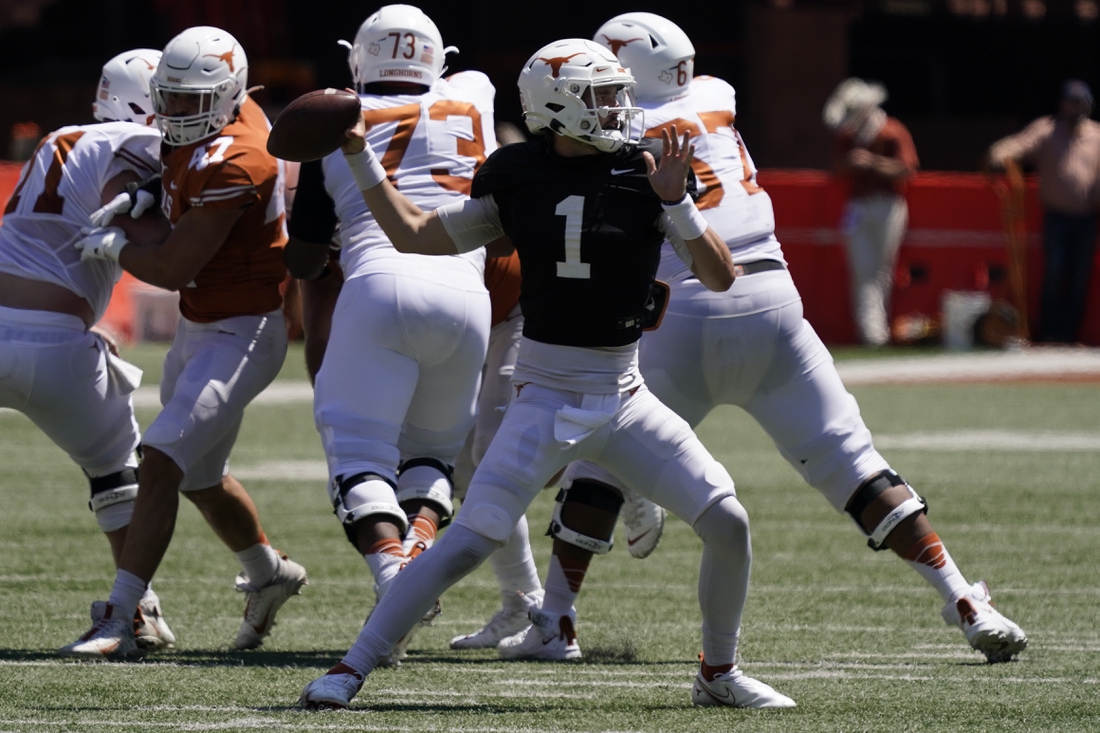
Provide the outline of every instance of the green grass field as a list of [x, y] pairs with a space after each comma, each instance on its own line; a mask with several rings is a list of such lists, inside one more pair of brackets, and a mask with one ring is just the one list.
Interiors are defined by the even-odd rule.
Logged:
[[[929, 500], [933, 522], [968, 580], [987, 579], [999, 608], [1028, 632], [1032, 645], [1013, 663], [989, 666], [939, 617], [940, 599], [915, 573], [889, 553], [871, 553], [852, 523], [801, 482], [757, 426], [736, 409], [720, 409], [699, 428], [702, 439], [729, 469], [753, 521], [754, 569], [743, 634], [744, 669], [798, 701], [793, 711], [694, 709], [688, 695], [700, 642], [695, 583], [701, 545], [686, 524], [671, 519], [658, 551], [646, 561], [633, 560], [623, 547], [594, 562], [579, 603], [579, 640], [586, 659], [574, 664], [503, 663], [491, 652], [451, 652], [446, 641], [483, 623], [498, 605], [495, 583], [485, 567], [453, 588], [443, 599], [444, 615], [418, 636], [404, 666], [372, 674], [350, 712], [309, 714], [294, 707], [302, 686], [329, 667], [349, 648], [373, 602], [369, 572], [333, 518], [322, 478], [323, 457], [308, 403], [251, 406], [232, 463], [258, 505], [270, 539], [309, 569], [311, 584], [286, 606], [264, 651], [242, 653], [230, 649], [244, 601], [233, 589], [236, 561], [185, 501], [174, 540], [155, 582], [179, 648], [129, 664], [62, 661], [54, 652], [88, 628], [88, 603], [107, 596], [113, 576], [108, 547], [85, 504], [87, 485], [76, 467], [21, 415], [0, 412], [0, 731], [462, 731], [472, 732], [569, 731], [1097, 731], [1100, 722], [1100, 450], [1058, 442], [1063, 435], [1100, 437], [1100, 387], [1094, 384], [1032, 385], [864, 387], [853, 390], [889, 461]], [[539, 567], [545, 570], [550, 540], [541, 537], [554, 495], [549, 490], [537, 498], [530, 515]], [[960, 432], [980, 439], [929, 450], [906, 436]], [[144, 346], [125, 355], [147, 368], [147, 383], [157, 382], [162, 347]], [[292, 349], [283, 378], [304, 379], [300, 349]], [[147, 426], [156, 411], [142, 408], [138, 419]]]

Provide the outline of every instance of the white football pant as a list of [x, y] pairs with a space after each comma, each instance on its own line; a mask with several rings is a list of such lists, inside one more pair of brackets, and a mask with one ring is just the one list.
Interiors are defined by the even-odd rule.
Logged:
[[282, 366], [287, 348], [286, 326], [281, 310], [264, 315], [233, 317], [209, 323], [196, 323], [181, 317], [173, 344], [166, 356], [160, 390], [163, 409], [145, 433], [144, 444], [162, 451], [185, 472], [180, 490], [199, 490], [217, 486], [228, 471], [228, 460], [242, 421], [245, 407], [274, 380]]
[[[845, 389], [829, 353], [803, 315], [801, 299], [787, 270], [775, 270], [739, 277], [727, 293], [713, 293], [694, 281], [677, 284], [660, 329], [644, 334], [640, 346], [639, 367], [651, 391], [694, 428], [719, 404], [741, 406], [765, 429], [785, 459], [809, 484], [820, 491], [837, 511], [842, 511], [858, 486], [869, 477], [890, 466], [872, 446], [872, 436], [863, 421], [856, 400]], [[567, 478], [588, 477], [618, 486], [613, 476], [590, 465], [570, 466]]]
[[473, 424], [478, 385], [487, 346], [491, 306], [479, 269], [463, 258], [417, 257], [414, 267], [391, 264], [391, 271], [369, 272], [346, 281], [335, 308], [325, 359], [316, 379], [314, 413], [332, 478], [370, 472], [394, 481], [399, 461], [413, 457], [432, 457], [453, 466]]
[[[0, 406], [22, 412], [92, 478], [109, 475], [138, 464], [134, 452], [140, 440], [139, 429], [132, 409], [131, 393], [137, 385], [129, 383], [110, 365], [113, 359], [101, 337], [88, 331], [80, 318], [66, 314], [0, 307]], [[128, 524], [127, 516], [119, 516], [103, 531], [112, 531]]]

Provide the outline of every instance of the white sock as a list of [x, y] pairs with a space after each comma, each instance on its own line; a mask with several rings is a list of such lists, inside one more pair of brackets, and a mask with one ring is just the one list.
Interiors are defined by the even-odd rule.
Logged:
[[736, 656], [739, 638], [739, 631], [732, 633], [719, 633], [711, 630], [708, 623], [704, 622], [702, 626], [702, 647], [704, 655], [704, 661], [711, 666], [722, 666], [728, 664], [736, 664]]
[[234, 553], [240, 563], [243, 570], [249, 581], [250, 585], [257, 589], [264, 588], [274, 580], [279, 567], [279, 556], [270, 545], [263, 543], [258, 543], [243, 551]]
[[406, 561], [405, 557], [384, 552], [376, 552], [362, 555], [371, 572], [378, 590], [379, 600], [384, 594], [386, 589], [401, 569]]
[[133, 618], [141, 598], [145, 595], [148, 583], [134, 574], [120, 568], [116, 572], [115, 579], [108, 602], [115, 610], [111, 618]]
[[563, 567], [563, 560], [556, 555], [552, 555], [548, 572], [542, 610], [548, 613], [561, 615], [568, 614], [572, 611], [579, 593], [580, 588], [586, 573], [588, 562], [581, 563], [566, 559]]
[[530, 545], [528, 524], [525, 516], [522, 516], [512, 534], [504, 546], [490, 556], [489, 562], [499, 584], [503, 606], [521, 606], [518, 593], [529, 595], [542, 589]]
[[967, 593], [970, 587], [936, 533], [930, 532], [915, 543], [902, 557], [912, 567], [934, 587], [946, 603], [951, 603]]
[[380, 660], [387, 656], [395, 643], [415, 625], [445, 591], [479, 566], [500, 545], [460, 525], [453, 525], [433, 549], [408, 565], [393, 581], [390, 589], [374, 609], [354, 644], [342, 661], [357, 671], [365, 674], [370, 672]]

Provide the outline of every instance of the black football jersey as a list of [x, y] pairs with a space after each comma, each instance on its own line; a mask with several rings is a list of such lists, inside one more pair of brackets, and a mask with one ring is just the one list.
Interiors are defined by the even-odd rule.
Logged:
[[[643, 149], [660, 159], [662, 142], [652, 139], [611, 153], [569, 158], [555, 154], [546, 138], [501, 147], [486, 160], [473, 179], [472, 197], [494, 195], [503, 228], [519, 254], [522, 279], [520, 303], [525, 320], [524, 336], [540, 342], [579, 347], [609, 347], [626, 345], [638, 341], [652, 311], [651, 289], [657, 270], [664, 236], [657, 227], [663, 209], [647, 178]], [[694, 178], [689, 175], [689, 191], [694, 192]]]

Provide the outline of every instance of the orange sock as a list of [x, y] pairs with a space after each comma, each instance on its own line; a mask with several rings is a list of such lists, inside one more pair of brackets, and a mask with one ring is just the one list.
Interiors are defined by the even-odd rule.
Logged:
[[931, 532], [918, 540], [903, 556], [905, 560], [926, 565], [935, 569], [943, 568], [947, 559], [947, 554], [943, 544], [937, 533]]
[[371, 545], [366, 554], [368, 555], [379, 554], [393, 555], [400, 557], [404, 557], [401, 541], [393, 538], [384, 538]]
[[404, 552], [410, 560], [432, 546], [436, 537], [438, 528], [435, 521], [428, 517], [418, 514], [411, 517], [410, 526], [402, 546]]
[[935, 532], [930, 532], [916, 541], [910, 548], [900, 555], [908, 563], [937, 590], [945, 602], [950, 603], [967, 592], [969, 586], [954, 562], [943, 543]]

